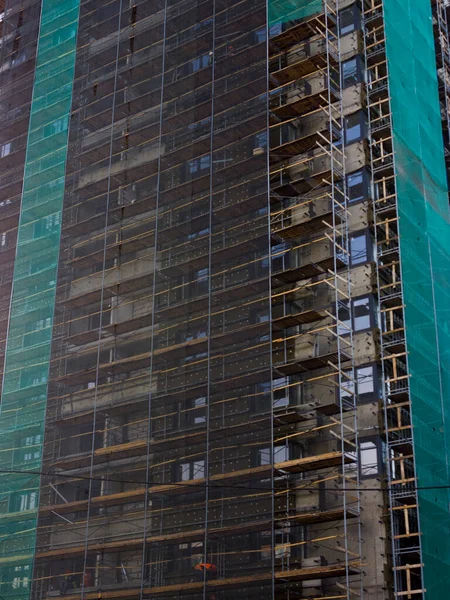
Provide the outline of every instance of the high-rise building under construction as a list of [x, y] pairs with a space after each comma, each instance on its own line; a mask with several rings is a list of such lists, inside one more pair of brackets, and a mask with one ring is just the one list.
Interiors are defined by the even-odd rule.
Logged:
[[0, 93], [0, 367], [0, 600], [40, 600], [63, 596], [68, 600], [447, 600], [450, 588], [450, 224], [446, 161], [450, 162], [450, 6], [446, 0], [1, 0]]

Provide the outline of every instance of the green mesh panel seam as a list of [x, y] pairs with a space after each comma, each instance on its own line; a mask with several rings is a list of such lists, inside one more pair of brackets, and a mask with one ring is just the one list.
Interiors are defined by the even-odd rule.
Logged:
[[405, 320], [414, 441], [414, 450], [418, 487], [420, 524], [422, 533], [421, 540], [424, 569], [424, 584], [427, 600], [442, 600], [450, 590], [449, 491], [446, 487], [449, 483], [450, 400], [450, 226], [447, 181], [442, 134], [431, 7], [431, 0], [384, 0], [386, 42], [392, 115], [399, 222], [402, 280], [405, 309]]
[[268, 10], [269, 26], [271, 27], [285, 23], [308, 18], [313, 15], [322, 12], [323, 8], [323, 0], [269, 0], [268, 5]]
[[64, 194], [68, 136], [73, 87], [80, 0], [43, 0], [42, 4], [26, 155], [7, 340], [0, 420], [0, 593], [2, 597], [24, 600], [30, 597], [37, 527], [40, 478], [47, 399], [57, 274], [61, 229], [61, 217]]

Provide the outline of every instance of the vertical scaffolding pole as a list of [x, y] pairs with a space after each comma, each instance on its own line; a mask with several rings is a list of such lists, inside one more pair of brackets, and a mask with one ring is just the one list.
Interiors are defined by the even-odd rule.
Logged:
[[[339, 0], [324, 0], [326, 45], [327, 49], [327, 77], [329, 81], [328, 100], [331, 170], [330, 187], [333, 216], [334, 272], [335, 307], [337, 350], [338, 391], [340, 402], [340, 432], [342, 459], [342, 489], [344, 513], [343, 527], [344, 551], [346, 565], [345, 590], [346, 598], [363, 597], [362, 577], [351, 577], [349, 565], [353, 561], [361, 559], [361, 527], [359, 517], [351, 522], [348, 518], [347, 511], [351, 507], [360, 513], [359, 471], [357, 405], [354, 358], [354, 342], [352, 320], [352, 302], [349, 227], [348, 199], [346, 181], [346, 168], [344, 119], [342, 93], [343, 87], [341, 63], [341, 50], [339, 16]], [[355, 463], [348, 464], [344, 458], [349, 452], [355, 455]], [[350, 327], [346, 327], [340, 318], [340, 314], [347, 314]], [[350, 530], [350, 524], [354, 529], [354, 534]], [[340, 260], [345, 266], [340, 268]]]

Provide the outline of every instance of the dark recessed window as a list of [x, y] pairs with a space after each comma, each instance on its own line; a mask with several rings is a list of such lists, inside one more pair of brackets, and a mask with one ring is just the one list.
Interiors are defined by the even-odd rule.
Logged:
[[360, 439], [359, 448], [359, 469], [361, 478], [371, 478], [379, 476], [383, 471], [383, 456], [382, 454], [383, 450], [381, 441], [379, 437], [373, 437], [369, 438], [364, 438]]
[[349, 306], [347, 302], [341, 302], [338, 308], [338, 318], [339, 322], [337, 327], [339, 335], [343, 335], [351, 333], [351, 319]]
[[352, 308], [351, 315], [347, 303], [342, 302], [338, 309], [338, 320], [340, 321], [338, 324], [337, 330], [340, 335], [344, 335], [350, 333], [350, 328], [355, 332], [364, 331], [375, 327], [376, 322], [375, 311], [375, 302], [373, 296], [365, 296], [359, 298], [353, 299], [351, 303]]
[[342, 10], [339, 14], [339, 31], [341, 36], [345, 35], [361, 27], [361, 12], [357, 4], [353, 4], [353, 5]]
[[354, 143], [361, 140], [365, 137], [366, 133], [365, 118], [365, 114], [362, 110], [352, 114], [345, 118], [345, 143], [347, 144]]
[[203, 171], [209, 169], [210, 163], [210, 155], [205, 155], [188, 161], [188, 165], [189, 171], [192, 174]]
[[347, 191], [349, 202], [356, 202], [364, 200], [369, 197], [369, 173], [365, 169], [357, 171], [348, 174], [346, 179], [347, 183]]
[[[274, 463], [278, 463], [283, 462], [289, 460], [289, 450], [288, 446], [284, 445], [274, 446], [273, 449]], [[260, 466], [268, 465], [272, 464], [271, 457], [271, 448], [269, 447], [267, 448], [262, 448], [257, 451], [257, 464]]]
[[205, 475], [205, 460], [198, 460], [196, 461], [187, 462], [179, 465], [179, 481], [185, 481], [199, 479], [203, 478]]
[[353, 300], [353, 328], [355, 332], [365, 330], [371, 328], [372, 324], [372, 309], [371, 304], [370, 297], [364, 297]]
[[366, 230], [361, 232], [355, 233], [350, 236], [350, 260], [352, 266], [365, 263], [372, 260], [372, 250], [371, 239], [368, 231]]
[[261, 323], [269, 321], [269, 313], [267, 309], [264, 309], [258, 308], [256, 309], [252, 309], [249, 314], [249, 318], [250, 322], [254, 324]]
[[349, 378], [344, 378], [342, 385], [341, 394], [342, 400], [347, 400], [351, 403], [353, 403], [352, 393], [356, 395], [357, 404], [378, 401], [381, 396], [381, 383], [380, 370], [376, 364], [362, 366], [356, 367], [354, 372], [355, 382], [352, 380], [350, 371], [346, 372]]
[[379, 398], [378, 387], [378, 379], [376, 375], [378, 371], [375, 365], [370, 365], [368, 366], [358, 367], [356, 370], [357, 392], [359, 400], [367, 401]]
[[363, 79], [363, 72], [364, 74], [363, 64], [362, 60], [360, 56], [356, 56], [342, 63], [342, 72], [343, 88], [346, 88], [361, 82]]
[[273, 409], [287, 407], [289, 404], [289, 400], [290, 388], [288, 387], [289, 383], [287, 376], [281, 378], [273, 379]]
[[201, 424], [206, 423], [206, 397], [202, 396], [195, 399], [193, 403], [192, 418], [193, 423], [197, 425], [197, 424]]

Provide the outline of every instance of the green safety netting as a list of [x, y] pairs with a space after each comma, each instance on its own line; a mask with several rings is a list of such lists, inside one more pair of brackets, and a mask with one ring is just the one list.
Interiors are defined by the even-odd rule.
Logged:
[[272, 26], [301, 19], [306, 18], [322, 11], [323, 4], [323, 0], [269, 0], [268, 5], [268, 10], [269, 26]]
[[43, 0], [42, 6], [35, 77], [29, 127], [10, 316], [0, 414], [0, 593], [2, 597], [21, 600], [29, 597], [33, 568], [41, 465], [53, 318], [61, 225], [61, 213], [64, 194], [69, 118], [71, 106], [80, 0]]
[[450, 227], [447, 183], [442, 134], [430, 0], [384, 0], [386, 40], [392, 112], [398, 200], [402, 277], [403, 283], [415, 453], [418, 481], [419, 490], [420, 520], [426, 594], [427, 600], [441, 600], [446, 597], [450, 588], [450, 491], [444, 487], [438, 490], [436, 486], [449, 486], [450, 414]]

